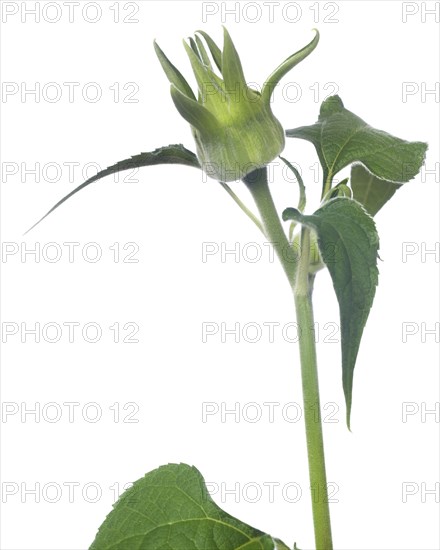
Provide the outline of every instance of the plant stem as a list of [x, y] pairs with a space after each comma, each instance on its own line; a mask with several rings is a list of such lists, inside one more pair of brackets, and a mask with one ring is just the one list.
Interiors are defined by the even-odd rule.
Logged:
[[313, 276], [309, 274], [310, 252], [310, 230], [302, 227], [301, 240], [301, 253], [299, 261], [294, 262], [290, 256], [291, 249], [277, 212], [268, 185], [266, 168], [261, 168], [250, 174], [243, 180], [253, 197], [259, 211], [267, 237], [270, 239], [279, 258], [294, 293], [297, 320], [300, 331], [300, 354], [304, 412], [312, 503], [316, 550], [333, 550], [329, 509], [324, 450], [320, 408], [319, 390], [312, 301]]
[[304, 410], [310, 481], [316, 546], [316, 550], [333, 550], [332, 542], [325, 461], [322, 426], [320, 411], [320, 403], [313, 314], [312, 297], [312, 290], [313, 276], [309, 276], [310, 230], [303, 227], [301, 235], [301, 255], [294, 292], [297, 321], [299, 328], [300, 340], [299, 340]]
[[295, 280], [296, 268], [298, 261], [290, 245], [283, 228], [275, 207], [268, 185], [266, 168], [262, 168], [254, 171], [247, 175], [243, 180], [250, 192], [255, 202], [260, 214], [263, 223], [264, 233], [271, 242], [285, 272], [290, 284], [293, 285]]

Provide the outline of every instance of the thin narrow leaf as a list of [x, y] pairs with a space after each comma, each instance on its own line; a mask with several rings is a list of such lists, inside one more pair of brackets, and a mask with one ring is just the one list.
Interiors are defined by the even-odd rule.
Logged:
[[169, 464], [152, 471], [134, 483], [120, 498], [99, 529], [96, 537], [89, 550], [256, 550], [288, 550], [287, 546], [268, 535], [236, 519], [219, 508], [212, 499], [207, 489], [203, 478], [196, 468], [183, 464]]
[[353, 198], [362, 204], [370, 215], [374, 216], [395, 193], [403, 185], [385, 180], [379, 179], [372, 174], [361, 165], [353, 165], [351, 171], [350, 183], [353, 193]]
[[222, 67], [222, 56], [220, 48], [216, 44], [212, 39], [206, 32], [200, 30], [195, 32], [199, 33], [204, 38], [207, 44], [216, 65], [221, 73]]
[[[199, 95], [203, 103], [208, 103], [213, 107], [215, 107], [216, 101], [212, 102], [213, 96], [217, 94], [217, 93], [224, 94], [221, 79], [216, 75], [215, 75], [209, 67], [203, 63], [199, 56], [195, 54], [192, 48], [184, 41], [184, 46], [190, 61], [198, 85]], [[196, 48], [194, 41], [192, 41], [192, 42]]]
[[269, 104], [272, 93], [279, 81], [294, 67], [307, 57], [315, 49], [318, 44], [320, 36], [318, 31], [314, 29], [316, 34], [312, 41], [302, 49], [288, 57], [268, 78], [264, 84], [262, 90], [262, 99], [268, 104]]
[[195, 96], [191, 88], [184, 77], [180, 72], [170, 61], [161, 49], [158, 44], [154, 40], [154, 45], [155, 51], [163, 69], [170, 83], [174, 84], [182, 93], [195, 100]]
[[314, 125], [301, 127], [285, 131], [288, 137], [294, 137], [311, 141], [315, 147], [324, 172], [324, 192], [328, 191], [334, 176], [343, 168], [355, 162], [360, 162], [377, 178], [397, 183], [407, 182], [417, 175], [424, 160], [427, 148], [427, 144], [420, 142], [409, 142], [372, 127], [356, 115], [345, 108], [339, 96], [332, 96], [323, 102], [318, 121]]
[[224, 44], [222, 58], [222, 73], [225, 85], [226, 91], [238, 91], [241, 95], [247, 87], [240, 59], [227, 29], [224, 26]]
[[126, 170], [156, 165], [167, 164], [178, 164], [200, 168], [199, 162], [195, 154], [188, 150], [180, 144], [175, 144], [159, 148], [151, 152], [141, 153], [130, 158], [119, 162], [101, 171], [84, 182], [60, 200], [39, 220], [29, 229], [27, 230], [25, 234], [29, 232], [51, 213], [71, 197], [85, 187], [109, 175], [117, 173]]
[[[190, 61], [194, 74], [195, 75], [200, 93], [204, 94], [205, 86], [210, 83], [210, 79], [207, 72], [207, 68], [202, 62], [198, 54], [196, 54], [193, 48], [188, 45], [186, 41], [183, 41], [183, 44]], [[194, 48], [197, 50], [194, 41], [190, 38], [190, 44], [194, 44]]]
[[353, 373], [363, 331], [374, 299], [378, 278], [377, 260], [379, 245], [379, 240], [373, 219], [357, 201], [343, 197], [338, 197], [327, 202], [312, 215], [305, 216], [295, 209], [289, 208], [283, 212], [283, 220], [294, 220], [312, 228], [317, 232], [318, 244], [322, 258], [329, 270], [339, 304], [341, 324], [342, 377], [347, 410], [347, 424], [350, 428], [350, 417], [352, 401]]
[[190, 37], [188, 38], [191, 48], [200, 61], [201, 59], [202, 61], [200, 53], [198, 49], [197, 45], [192, 37]]
[[214, 115], [200, 103], [186, 96], [178, 90], [175, 86], [171, 85], [171, 95], [174, 103], [181, 116], [191, 125], [198, 129], [201, 132], [205, 130], [214, 133], [217, 131], [218, 127], [217, 121]]
[[207, 66], [212, 70], [212, 66], [207, 52], [201, 39], [196, 34], [195, 39], [196, 43], [202, 59], [203, 63]]

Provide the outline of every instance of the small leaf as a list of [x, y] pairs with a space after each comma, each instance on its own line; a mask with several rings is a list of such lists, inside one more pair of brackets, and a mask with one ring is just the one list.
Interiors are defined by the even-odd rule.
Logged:
[[200, 164], [195, 154], [188, 150], [180, 144], [175, 144], [159, 148], [151, 152], [146, 152], [133, 156], [129, 159], [121, 161], [101, 171], [84, 182], [60, 200], [39, 220], [29, 229], [24, 233], [26, 234], [63, 203], [79, 191], [90, 184], [107, 176], [113, 174], [126, 170], [148, 166], [166, 164], [178, 164], [200, 168]]
[[332, 198], [341, 197], [345, 197], [352, 198], [352, 189], [347, 185], [348, 181], [348, 178], [346, 178], [336, 185], [327, 192], [321, 201], [322, 203], [326, 202]]
[[195, 76], [197, 81], [199, 92], [204, 95], [207, 84], [211, 83], [211, 79], [209, 75], [208, 67], [204, 65], [201, 59], [196, 45], [193, 39], [189, 37], [190, 43], [190, 47], [184, 40], [183, 43], [184, 47], [188, 56]]
[[232, 517], [217, 506], [211, 498], [201, 475], [196, 468], [183, 464], [169, 464], [152, 471], [134, 483], [132, 487], [123, 493], [99, 529], [96, 537], [89, 550], [258, 550], [288, 550], [284, 544]]
[[247, 88], [246, 82], [243, 71], [241, 62], [237, 51], [233, 43], [229, 33], [225, 27], [223, 27], [224, 33], [224, 41], [221, 66], [222, 64], [222, 74], [226, 90], [232, 92], [239, 92], [241, 98], [241, 95]]
[[322, 258], [329, 270], [339, 305], [341, 324], [342, 378], [347, 410], [347, 424], [349, 428], [352, 399], [353, 373], [362, 335], [374, 298], [378, 279], [377, 261], [379, 240], [373, 219], [357, 201], [343, 197], [338, 197], [327, 202], [312, 215], [305, 216], [293, 208], [286, 209], [283, 213], [283, 220], [295, 220], [316, 230], [318, 237], [318, 243]]
[[294, 67], [311, 54], [318, 44], [320, 36], [318, 30], [314, 29], [316, 34], [312, 41], [302, 49], [288, 57], [268, 78], [264, 84], [261, 92], [263, 101], [268, 105], [273, 92], [276, 86], [283, 77]]
[[191, 48], [200, 61], [202, 60], [199, 50], [196, 43], [192, 37], [190, 37], [188, 38]]
[[172, 99], [176, 108], [182, 117], [192, 126], [196, 128], [201, 132], [205, 130], [212, 133], [218, 132], [218, 127], [217, 120], [213, 114], [205, 107], [201, 104], [185, 95], [172, 84], [170, 88]]
[[[184, 40], [183, 43], [191, 64], [197, 82], [199, 94], [198, 97], [198, 105], [208, 107], [209, 104], [211, 108], [215, 107], [215, 100], [213, 106], [213, 99], [216, 94], [220, 94], [224, 95], [223, 84], [221, 80], [211, 69], [208, 65], [204, 64], [198, 53], [197, 46], [193, 39], [191, 37], [190, 40], [191, 48]], [[189, 98], [191, 102], [184, 98], [189, 106], [194, 98]], [[175, 98], [173, 95], [173, 90], [171, 90], [174, 101], [177, 107]]]
[[374, 216], [402, 185], [390, 181], [379, 179], [372, 174], [361, 165], [354, 165], [351, 170], [350, 185], [353, 192], [353, 198], [362, 204], [370, 215]]
[[170, 83], [174, 84], [183, 94], [195, 100], [195, 96], [191, 88], [179, 70], [174, 66], [161, 49], [158, 44], [154, 40], [154, 46], [156, 54], [167, 77]]
[[206, 50], [202, 41], [199, 37], [200, 36], [196, 35], [195, 38], [198, 50], [199, 50], [201, 58], [204, 64], [212, 70], [212, 65]]
[[221, 60], [222, 56], [221, 50], [220, 49], [213, 40], [206, 32], [199, 30], [200, 31], [195, 31], [199, 34], [204, 38], [208, 46], [215, 63], [220, 72], [221, 72], [222, 66]]
[[427, 144], [420, 142], [409, 142], [393, 136], [385, 132], [373, 128], [357, 116], [345, 108], [339, 96], [333, 96], [325, 100], [321, 106], [318, 122], [311, 126], [306, 126], [285, 131], [287, 136], [308, 140], [314, 144], [324, 172], [324, 181], [327, 190], [333, 178], [343, 167], [355, 162], [360, 162], [366, 166], [370, 172], [378, 178], [397, 183], [407, 182], [417, 175], [424, 160], [427, 148]]

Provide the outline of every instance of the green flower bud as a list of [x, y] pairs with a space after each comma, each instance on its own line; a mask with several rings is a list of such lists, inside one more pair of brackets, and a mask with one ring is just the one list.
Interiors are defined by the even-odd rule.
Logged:
[[[196, 143], [198, 157], [203, 170], [210, 176], [220, 181], [225, 182], [241, 179], [251, 172], [266, 165], [277, 157], [284, 150], [285, 136], [283, 128], [272, 112], [270, 102], [274, 88], [285, 74], [314, 50], [319, 40], [318, 31], [310, 44], [288, 58], [272, 73], [263, 86], [261, 93], [247, 86], [240, 59], [228, 32], [224, 27], [224, 44], [222, 52], [212, 39], [204, 31], [198, 31], [195, 40], [191, 38], [184, 45], [192, 66], [198, 86], [197, 98], [183, 76], [169, 60], [156, 43], [154, 44], [157, 56], [171, 84], [171, 95], [174, 103], [181, 116], [191, 125], [192, 133]], [[202, 39], [198, 35], [205, 40], [215, 65], [221, 76], [216, 73]]]

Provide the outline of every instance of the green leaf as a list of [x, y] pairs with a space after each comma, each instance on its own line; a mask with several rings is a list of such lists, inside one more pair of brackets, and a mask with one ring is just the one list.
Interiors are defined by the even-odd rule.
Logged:
[[188, 40], [189, 40], [190, 46], [193, 51], [199, 60], [201, 61], [201, 56], [199, 51], [197, 45], [192, 37], [189, 37]]
[[331, 96], [322, 103], [318, 120], [314, 125], [301, 127], [285, 131], [288, 137], [294, 137], [311, 141], [315, 147], [324, 172], [324, 180], [325, 192], [329, 189], [333, 178], [341, 169], [354, 162], [360, 162], [367, 167], [370, 172], [378, 178], [397, 183], [405, 183], [417, 175], [424, 160], [427, 148], [427, 144], [420, 142], [409, 142], [393, 136], [370, 126], [360, 118], [345, 108], [339, 96]]
[[374, 216], [402, 185], [389, 181], [380, 179], [369, 172], [361, 165], [354, 165], [351, 170], [350, 185], [353, 192], [353, 198], [362, 204], [370, 215]]
[[154, 47], [156, 54], [167, 77], [170, 83], [174, 84], [183, 94], [195, 100], [195, 96], [191, 88], [179, 70], [174, 66], [161, 49], [158, 44], [154, 40]]
[[222, 66], [222, 74], [226, 90], [231, 92], [235, 91], [240, 93], [240, 99], [242, 94], [247, 88], [247, 86], [243, 71], [241, 62], [237, 51], [233, 43], [229, 33], [225, 27], [223, 27], [224, 33], [224, 41], [221, 64]]
[[271, 96], [276, 86], [283, 77], [294, 67], [306, 58], [315, 49], [318, 44], [320, 36], [318, 30], [314, 28], [315, 36], [310, 43], [300, 50], [287, 58], [268, 78], [264, 84], [261, 92], [263, 100], [266, 104], [269, 104]]
[[210, 497], [202, 476], [196, 468], [183, 464], [169, 464], [152, 471], [134, 483], [118, 500], [100, 528], [94, 541], [89, 550], [274, 550], [288, 550], [284, 544], [261, 532], [245, 524], [221, 510]]
[[377, 260], [379, 245], [379, 239], [373, 219], [357, 201], [343, 197], [338, 197], [327, 202], [312, 215], [304, 215], [290, 207], [283, 212], [283, 220], [294, 220], [312, 228], [317, 232], [319, 246], [322, 258], [329, 270], [339, 305], [341, 325], [342, 377], [347, 410], [347, 424], [350, 428], [350, 417], [352, 401], [353, 373], [363, 331], [374, 299], [378, 278]]
[[126, 170], [148, 166], [164, 164], [179, 164], [193, 167], [200, 168], [200, 164], [195, 154], [188, 150], [180, 144], [174, 144], [168, 146], [162, 147], [150, 152], [141, 153], [130, 158], [119, 162], [101, 171], [87, 180], [72, 191], [55, 204], [47, 213], [30, 228], [26, 232], [25, 234], [29, 232], [51, 213], [67, 200], [79, 191], [90, 184], [107, 176], [113, 174]]
[[209, 35], [203, 31], [199, 30], [195, 31], [202, 36], [205, 40], [208, 46], [215, 63], [220, 72], [222, 68], [222, 54], [220, 49]]
[[[201, 132], [204, 130], [215, 134], [218, 130], [218, 125], [217, 120], [213, 114], [205, 107], [200, 103], [188, 97], [181, 92], [172, 84], [170, 88], [172, 99], [176, 108], [182, 117], [192, 126], [196, 128]], [[200, 93], [202, 93], [203, 87], [202, 85]], [[193, 51], [189, 48], [191, 52]]]
[[201, 58], [204, 64], [212, 70], [212, 65], [206, 50], [202, 41], [199, 37], [200, 36], [196, 35], [195, 38], [198, 50], [199, 50]]

